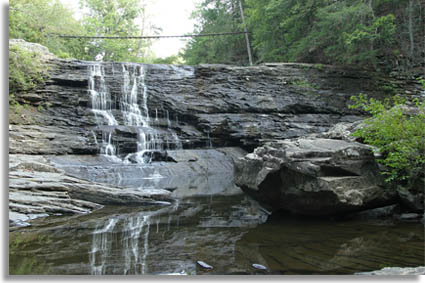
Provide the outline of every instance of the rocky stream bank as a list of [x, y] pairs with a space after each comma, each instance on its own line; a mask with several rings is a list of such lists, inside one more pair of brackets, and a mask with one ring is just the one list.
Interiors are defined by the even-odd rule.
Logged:
[[[19, 105], [9, 109], [9, 223], [11, 231], [31, 224], [33, 219], [50, 215], [86, 215], [105, 206], [150, 207], [163, 207], [170, 216], [186, 200], [200, 197], [219, 198], [242, 196], [246, 208], [230, 202], [232, 215], [227, 219], [221, 206], [219, 216], [210, 223], [207, 214], [212, 211], [209, 203], [202, 199], [202, 217], [196, 216], [196, 209], [185, 207], [181, 216], [195, 219], [208, 227], [240, 227], [249, 227], [264, 223], [270, 214], [280, 213], [311, 218], [391, 219], [410, 223], [423, 222], [424, 200], [423, 194], [388, 186], [383, 180], [374, 150], [349, 135], [360, 124], [365, 114], [348, 108], [351, 96], [364, 93], [376, 98], [386, 97], [389, 85], [395, 91], [417, 96], [422, 92], [414, 80], [384, 77], [371, 73], [332, 66], [279, 63], [248, 67], [216, 65], [183, 66], [66, 60], [55, 58], [45, 47], [17, 40], [8, 43], [39, 51], [49, 75], [45, 83], [30, 91], [14, 94]], [[147, 227], [146, 243], [149, 235], [148, 217], [158, 217], [157, 225], [167, 225], [167, 219], [155, 212], [148, 216], [127, 211], [142, 227]], [[110, 222], [104, 216], [105, 227], [98, 228], [92, 220], [87, 220], [94, 234], [111, 232], [107, 228], [120, 222]], [[227, 259], [237, 240], [243, 239], [244, 232], [237, 235], [222, 257]], [[93, 258], [87, 268], [96, 274], [99, 270], [98, 261]], [[122, 219], [123, 226], [130, 227], [134, 224]], [[174, 238], [170, 238], [170, 245], [174, 247]]]
[[[143, 95], [136, 96], [134, 103], [145, 106], [146, 116], [151, 119], [149, 130], [155, 127], [168, 144], [171, 132], [183, 151], [176, 150], [180, 160], [172, 162], [161, 161], [161, 173], [171, 176], [205, 172], [216, 174], [226, 171], [231, 184], [234, 163], [236, 184], [246, 192], [274, 209], [285, 209], [294, 213], [306, 215], [324, 215], [341, 214], [390, 205], [400, 202], [415, 213], [423, 213], [423, 197], [385, 188], [372, 149], [351, 139], [346, 133], [351, 123], [362, 120], [362, 113], [347, 108], [350, 96], [363, 92], [375, 97], [385, 97], [385, 85], [390, 85], [398, 91], [416, 95], [421, 94], [418, 85], [406, 79], [384, 78], [363, 71], [343, 69], [338, 67], [301, 64], [267, 64], [251, 67], [240, 67], [220, 65], [183, 66], [161, 65], [147, 65], [137, 74], [138, 65], [129, 63], [99, 63], [57, 59], [42, 46], [17, 40], [9, 43], [39, 51], [50, 76], [45, 83], [32, 91], [14, 94], [21, 107], [11, 109], [9, 114], [10, 210], [12, 219], [26, 219], [21, 214], [29, 214], [86, 212], [105, 203], [145, 203], [169, 200], [170, 190], [157, 188], [146, 193], [120, 193], [119, 189], [105, 184], [90, 183], [90, 174], [84, 173], [100, 164], [115, 164], [108, 159], [98, 157], [106, 134], [110, 135], [117, 156], [121, 158], [137, 151], [140, 144], [140, 127], [121, 122], [128, 118], [123, 110], [123, 86], [133, 68], [146, 88]], [[108, 110], [118, 122], [112, 125], [99, 122], [89, 84], [97, 75], [89, 72], [93, 66], [102, 66], [101, 81], [108, 89]], [[33, 208], [49, 202], [49, 198], [58, 199], [57, 208]], [[220, 150], [224, 147], [235, 147], [224, 155]], [[112, 175], [112, 169], [97, 171]], [[33, 196], [28, 201], [25, 196], [28, 192]], [[114, 178], [122, 178], [119, 171]], [[107, 190], [108, 197], [103, 198]]]

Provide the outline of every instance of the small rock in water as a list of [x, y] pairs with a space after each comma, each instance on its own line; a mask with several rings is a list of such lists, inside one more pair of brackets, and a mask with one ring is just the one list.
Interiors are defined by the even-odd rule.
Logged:
[[421, 215], [416, 213], [403, 213], [405, 214], [401, 214], [400, 219], [403, 220], [412, 220], [421, 218]]
[[259, 264], [252, 264], [253, 267], [257, 269], [263, 270], [267, 270], [267, 267], [264, 266]]
[[209, 265], [206, 263], [202, 261], [197, 261], [198, 264], [202, 267], [206, 269], [212, 269], [214, 268], [210, 265]]

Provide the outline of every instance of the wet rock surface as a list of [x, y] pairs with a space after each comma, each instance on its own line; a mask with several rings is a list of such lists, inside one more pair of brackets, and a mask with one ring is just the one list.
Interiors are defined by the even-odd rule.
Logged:
[[174, 198], [180, 198], [198, 196], [242, 194], [241, 190], [234, 184], [233, 177], [234, 160], [244, 156], [246, 152], [238, 148], [218, 148], [220, 149], [196, 150], [185, 150], [167, 151], [167, 156], [173, 160], [172, 162], [153, 162], [149, 164], [124, 164], [120, 161], [114, 161], [102, 156], [81, 155], [77, 156], [51, 156], [47, 157], [55, 166], [62, 169], [72, 176], [86, 180], [125, 187], [131, 191], [165, 190], [171, 192], [170, 196]]
[[[362, 113], [347, 109], [350, 96], [363, 92], [375, 97], [385, 96], [378, 86], [390, 79], [374, 78], [374, 74], [330, 66], [319, 68], [306, 64], [265, 64], [260, 66], [244, 67], [217, 65], [184, 66], [162, 65], [143, 65], [148, 96], [147, 107], [154, 126], [166, 132], [171, 130], [178, 134], [184, 148], [203, 148], [209, 144], [215, 146], [239, 146], [251, 150], [269, 140], [298, 137], [313, 133], [319, 133], [329, 129], [338, 122], [353, 122], [362, 119]], [[92, 102], [88, 89], [90, 73], [90, 68], [95, 62], [56, 59], [48, 55], [45, 59], [50, 78], [41, 87], [26, 93], [17, 93], [15, 98], [18, 102], [42, 109], [31, 115], [30, 119], [13, 118], [10, 123], [17, 126], [10, 131], [10, 141], [12, 153], [27, 154], [96, 154], [95, 139], [100, 140], [104, 131], [113, 131], [113, 142], [121, 154], [135, 152], [137, 131], [132, 127], [114, 126], [107, 129], [99, 126], [99, 121], [91, 110]], [[130, 63], [97, 63], [102, 65], [104, 72], [104, 78], [110, 97], [111, 112], [122, 126], [122, 86], [125, 79], [123, 72], [124, 66], [137, 66]], [[415, 83], [407, 81], [392, 81], [393, 88], [408, 89], [413, 95], [420, 92]], [[32, 136], [43, 141], [43, 144], [34, 144], [30, 142]], [[139, 95], [137, 104], [141, 105], [143, 97]], [[23, 45], [32, 45], [24, 42]]]
[[235, 170], [235, 182], [247, 193], [276, 210], [282, 209], [297, 214], [320, 216], [341, 214], [389, 205], [396, 202], [396, 192], [386, 187], [370, 147], [359, 143], [340, 140], [313, 138], [303, 138], [270, 142], [261, 147], [255, 149], [255, 151], [236, 161]]
[[[49, 163], [45, 157], [38, 155], [21, 155], [9, 154], [9, 224], [13, 226], [25, 226], [29, 225], [28, 221], [36, 218], [50, 215], [65, 214], [86, 214], [107, 204], [138, 205], [147, 205], [158, 204], [162, 201], [166, 200], [170, 200], [170, 192], [163, 190], [150, 190], [149, 192], [139, 191], [128, 191], [121, 187], [87, 181], [73, 177], [67, 174], [62, 170]], [[170, 202], [162, 202], [165, 204], [170, 204]]]
[[409, 276], [418, 275], [425, 275], [425, 266], [420, 266], [422, 267], [407, 267], [403, 268], [399, 267], [386, 267], [380, 270], [373, 271], [369, 272], [355, 273], [358, 275], [380, 275], [384, 276], [405, 275], [411, 275]]

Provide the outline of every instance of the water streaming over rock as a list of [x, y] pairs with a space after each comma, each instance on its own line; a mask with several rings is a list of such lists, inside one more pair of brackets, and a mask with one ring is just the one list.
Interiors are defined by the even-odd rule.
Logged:
[[212, 142], [210, 137], [210, 133], [211, 132], [207, 131], [207, 136], [206, 147], [208, 148], [212, 148], [213, 146], [212, 147]]
[[[102, 142], [100, 148], [100, 153], [127, 163], [150, 163], [155, 152], [161, 152], [167, 150], [178, 149], [182, 149], [182, 144], [177, 134], [172, 128], [168, 110], [163, 110], [163, 119], [167, 121], [167, 129], [165, 130], [154, 127], [151, 124], [148, 105], [148, 88], [145, 82], [146, 74], [145, 65], [128, 63], [122, 64], [121, 68], [122, 80], [121, 91], [118, 98], [119, 106], [115, 104], [118, 116], [122, 116], [122, 124], [119, 123], [113, 114], [112, 99], [105, 78], [105, 67], [102, 63], [97, 63], [89, 66], [89, 91], [92, 103], [92, 111], [96, 116], [97, 125], [102, 126]], [[122, 159], [117, 157], [117, 152], [113, 142], [113, 134], [116, 127], [121, 125], [134, 128], [137, 133], [137, 151], [126, 155]], [[154, 122], [155, 126], [159, 126], [158, 109], [155, 109], [155, 118]], [[116, 76], [116, 68], [112, 67], [113, 76]], [[105, 123], [108, 127], [104, 127]]]
[[[89, 65], [89, 93], [91, 97], [92, 108], [92, 112], [95, 114], [98, 125], [103, 125], [105, 121], [108, 126], [115, 126], [119, 124], [112, 113], [112, 102], [110, 94], [106, 86], [104, 75], [104, 67], [100, 64]], [[109, 128], [108, 130], [102, 132], [102, 141], [100, 149], [100, 153], [109, 156], [115, 156], [116, 154], [115, 146], [112, 143], [112, 130]]]

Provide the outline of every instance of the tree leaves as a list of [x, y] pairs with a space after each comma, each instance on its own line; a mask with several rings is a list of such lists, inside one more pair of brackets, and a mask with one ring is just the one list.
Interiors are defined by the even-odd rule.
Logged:
[[[364, 121], [365, 127], [359, 129], [353, 134], [363, 139], [365, 143], [376, 146], [385, 158], [377, 160], [389, 169], [383, 174], [387, 175], [387, 181], [411, 180], [424, 172], [425, 168], [425, 102], [417, 102], [415, 108], [409, 107], [406, 99], [399, 96], [395, 96], [382, 102], [361, 94], [351, 99], [355, 102], [350, 108], [360, 108], [372, 115], [372, 117]], [[414, 113], [409, 113], [412, 109]]]

